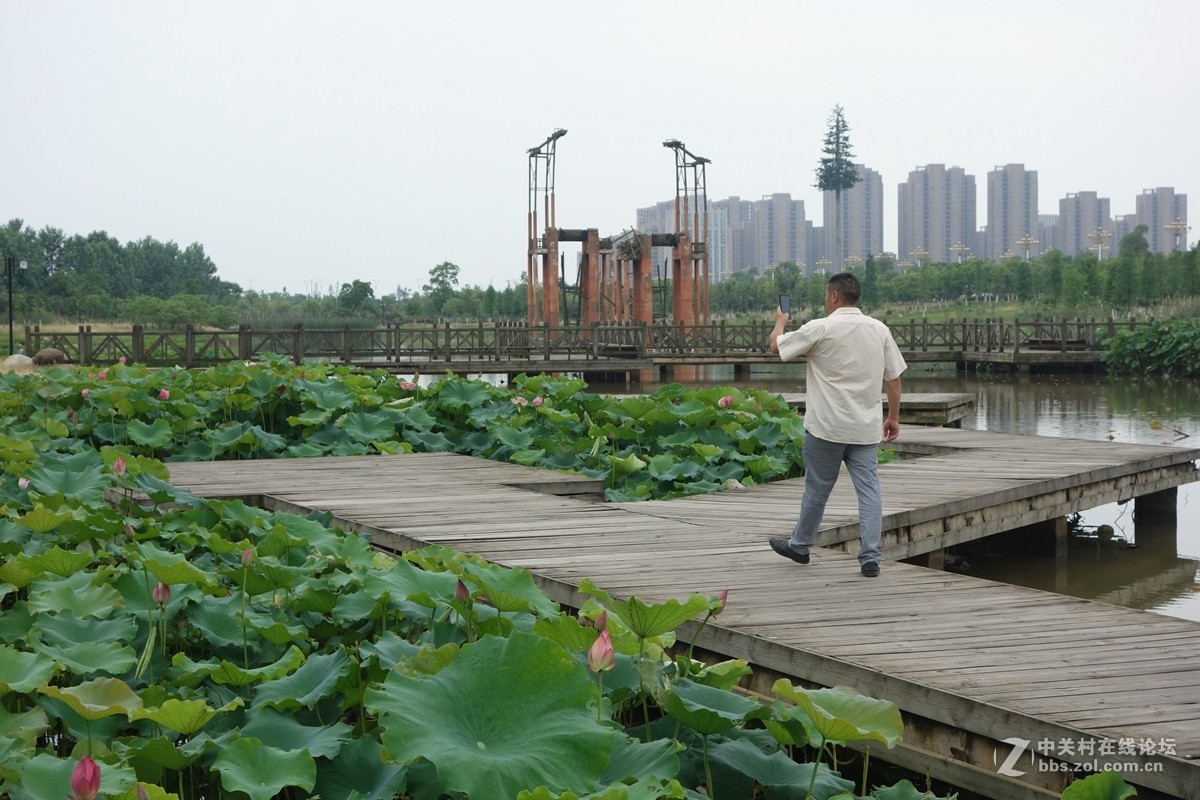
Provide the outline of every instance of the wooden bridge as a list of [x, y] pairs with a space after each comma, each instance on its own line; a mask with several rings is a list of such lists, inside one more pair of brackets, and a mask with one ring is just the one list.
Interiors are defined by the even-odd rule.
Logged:
[[[203, 330], [188, 326], [183, 331], [155, 331], [136, 324], [129, 332], [98, 332], [85, 325], [70, 333], [42, 331], [37, 325], [24, 328], [29, 353], [49, 346], [63, 351], [72, 363], [107, 366], [122, 358], [145, 365], [198, 367], [279, 355], [298, 363], [313, 359], [401, 372], [450, 370], [461, 373], [580, 372], [630, 372], [682, 365], [752, 364], [778, 362], [767, 347], [771, 322], [689, 325], [595, 324], [589, 327], [512, 325], [506, 323], [395, 325], [371, 328], [294, 328], [257, 330], [247, 324], [234, 331]], [[1020, 321], [963, 320], [938, 323], [912, 322], [889, 326], [908, 362], [988, 363], [1021, 369], [1067, 365], [1100, 366], [1105, 341], [1121, 330], [1137, 328], [1138, 322]]]
[[[830, 500], [818, 550], [807, 568], [777, 557], [765, 539], [789, 531], [798, 509], [803, 479], [672, 501], [620, 504], [594, 502], [600, 486], [591, 479], [448, 454], [168, 464], [173, 482], [203, 496], [240, 497], [263, 507], [298, 512], [326, 510], [346, 529], [369, 531], [380, 547], [404, 551], [430, 542], [478, 553], [499, 564], [528, 568], [551, 597], [572, 608], [582, 603], [578, 581], [588, 576], [615, 595], [657, 600], [730, 590], [727, 610], [701, 633], [700, 644], [713, 656], [746, 658], [756, 669], [751, 689], [765, 691], [779, 675], [807, 685], [846, 685], [899, 704], [906, 722], [904, 742], [893, 751], [872, 754], [991, 797], [1057, 798], [1069, 766], [1084, 763], [1119, 769], [1147, 797], [1200, 798], [1200, 624], [891, 561], [876, 579], [861, 578], [853, 552], [858, 529], [850, 481], [841, 480]], [[1195, 480], [1200, 450], [1009, 435], [941, 428], [906, 427], [896, 448], [903, 457], [880, 468], [885, 500], [885, 553], [890, 559], [927, 554], [950, 544], [1036, 523], [1106, 502], [1136, 498], [1140, 513], [1173, 508], [1174, 487]], [[1007, 739], [1026, 740], [1030, 748], [1003, 775], [997, 769], [1012, 751]]]

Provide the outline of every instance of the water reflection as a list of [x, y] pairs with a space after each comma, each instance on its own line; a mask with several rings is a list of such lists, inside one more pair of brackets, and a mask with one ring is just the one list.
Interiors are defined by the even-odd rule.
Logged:
[[[1105, 524], [1114, 527], [1110, 541], [1091, 536], [1073, 538], [1066, 559], [1014, 553], [995, 537], [957, 554], [959, 568], [967, 574], [1127, 606], [1200, 621], [1200, 594], [1197, 590], [1197, 564], [1200, 559], [1200, 483], [1179, 488], [1176, 523], [1133, 522], [1133, 504], [1113, 504], [1084, 512], [1078, 522], [1085, 534]], [[965, 429], [1200, 448], [1200, 383], [1156, 378], [1135, 380], [1087, 374], [1047, 375], [963, 375], [949, 366], [915, 365], [905, 374], [904, 389], [909, 392], [971, 392], [977, 396], [976, 410], [962, 421]], [[781, 365], [755, 370], [749, 378], [735, 377], [732, 367], [697, 368], [696, 383], [761, 388], [776, 392], [804, 391], [804, 365]], [[644, 383], [634, 387], [593, 384], [592, 391], [653, 391], [660, 383]]]

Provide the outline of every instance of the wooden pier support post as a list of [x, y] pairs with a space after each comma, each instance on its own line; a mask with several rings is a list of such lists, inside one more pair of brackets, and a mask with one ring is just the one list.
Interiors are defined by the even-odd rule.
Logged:
[[1173, 487], [1157, 492], [1139, 496], [1135, 498], [1135, 520], [1151, 519], [1156, 520], [1175, 520], [1177, 516], [1177, 488]]
[[1058, 558], [1065, 557], [1068, 551], [1069, 533], [1066, 516], [1018, 528], [1008, 533], [1017, 551], [1032, 555], [1051, 556]]

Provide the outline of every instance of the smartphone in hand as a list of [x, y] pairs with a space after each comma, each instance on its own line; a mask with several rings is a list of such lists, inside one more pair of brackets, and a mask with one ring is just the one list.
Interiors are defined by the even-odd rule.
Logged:
[[782, 312], [790, 317], [790, 296], [786, 293], [781, 293], [779, 296], [779, 307]]

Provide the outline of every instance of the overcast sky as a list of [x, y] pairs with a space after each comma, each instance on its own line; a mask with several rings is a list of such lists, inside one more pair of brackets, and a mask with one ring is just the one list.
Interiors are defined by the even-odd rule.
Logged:
[[144, 238], [202, 244], [223, 278], [257, 291], [323, 292], [355, 278], [371, 282], [377, 295], [422, 287], [432, 266], [447, 260], [460, 266], [462, 284], [503, 286], [518, 279], [526, 264], [528, 152], [559, 126], [569, 131], [557, 147], [557, 223], [562, 228], [598, 228], [603, 237], [635, 225], [635, 208], [675, 197], [674, 155], [661, 142], [674, 137], [712, 161], [707, 174], [709, 200], [790, 192], [821, 225], [821, 205], [813, 175], [831, 106], [843, 104], [856, 157], [884, 177], [885, 248], [896, 248], [896, 187], [917, 164], [944, 163], [976, 175], [980, 226], [986, 221], [986, 172], [1015, 161], [1039, 172], [1041, 212], [1054, 214], [1064, 193], [1093, 190], [1110, 199], [1113, 214], [1131, 213], [1142, 189], [1169, 185], [1200, 203], [1200, 106], [1195, 95], [1199, 6], [1194, 0], [1007, 0], [999, 2], [612, 0], [600, 2], [222, 2], [55, 2], [0, 0], [0, 223], [17, 217], [36, 229], [51, 225], [70, 235], [103, 230], [123, 242]]

